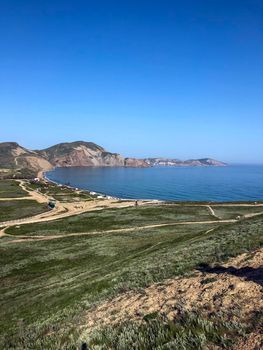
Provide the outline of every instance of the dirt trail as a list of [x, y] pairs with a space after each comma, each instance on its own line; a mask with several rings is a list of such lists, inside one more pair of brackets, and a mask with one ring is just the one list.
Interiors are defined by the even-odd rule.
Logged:
[[[89, 211], [96, 210], [100, 210], [106, 208], [123, 208], [127, 207], [134, 206], [134, 201], [129, 201], [121, 202], [117, 200], [106, 200], [102, 200], [86, 201], [80, 202], [62, 203], [56, 200], [56, 204], [55, 208], [47, 212], [31, 217], [9, 221], [3, 222], [0, 223], [0, 228], [7, 227], [24, 224], [34, 223], [47, 221], [51, 221], [71, 216], [76, 215]], [[28, 189], [25, 185], [25, 182], [22, 180], [18, 180], [22, 189], [28, 193], [30, 196], [25, 198], [29, 199], [33, 199], [40, 203], [48, 203], [49, 197], [43, 193]], [[147, 202], [139, 201], [138, 203], [141, 205], [151, 203]], [[3, 229], [1, 234], [0, 230], [0, 237], [3, 236]]]
[[[221, 266], [221, 270], [214, 272], [202, 272], [196, 271], [194, 276], [188, 277], [179, 277], [167, 280], [162, 283], [154, 284], [140, 291], [133, 291], [122, 294], [115, 298], [101, 304], [86, 314], [86, 323], [82, 326], [83, 332], [89, 329], [103, 325], [113, 325], [126, 320], [133, 320], [139, 322], [144, 322], [144, 316], [156, 312], [164, 314], [171, 320], [175, 319], [182, 309], [190, 311], [197, 309], [205, 314], [217, 313], [224, 314], [233, 321], [242, 322], [250, 322], [258, 311], [263, 309], [263, 299], [262, 290], [263, 278], [260, 272], [263, 265], [263, 247], [253, 253], [246, 253], [230, 260]], [[257, 343], [260, 344], [263, 340], [263, 334], [258, 335]], [[239, 347], [248, 350], [257, 348], [251, 347]]]
[[32, 190], [25, 186], [25, 181], [21, 180], [16, 180], [18, 181], [20, 186], [24, 191], [28, 193], [30, 197], [40, 203], [46, 203], [49, 199], [50, 198], [46, 195], [42, 193], [35, 190]]
[[0, 198], [0, 201], [11, 201], [26, 200], [32, 200], [32, 197], [31, 196], [28, 196], [24, 197], [20, 197], [8, 198], [10, 197], [4, 198]]
[[[240, 221], [236, 219], [226, 219], [224, 220], [195, 221], [187, 221], [168, 223], [156, 224], [116, 229], [100, 231], [82, 232], [70, 233], [54, 235], [44, 235], [46, 236], [38, 235], [15, 235], [17, 236], [6, 234], [5, 230], [11, 226], [15, 226], [15, 224], [10, 225], [5, 227], [0, 230], [0, 237], [6, 236], [14, 238], [18, 238], [5, 242], [5, 244], [19, 243], [23, 242], [38, 241], [50, 240], [78, 236], [83, 236], [103, 234], [112, 233], [129, 232], [147, 229], [153, 228], [183, 225], [213, 224], [221, 224], [234, 223]], [[23, 222], [23, 224], [28, 223], [33, 223], [51, 221], [60, 218], [79, 214], [78, 212], [70, 213], [67, 212], [63, 214], [54, 215], [54, 217], [50, 217], [37, 219], [32, 218], [29, 222]], [[263, 211], [259, 213], [247, 214], [246, 218], [250, 218], [256, 216], [262, 215]], [[120, 208], [128, 207], [131, 205], [119, 206], [121, 205], [114, 206], [112, 202], [111, 205], [106, 208]], [[101, 210], [106, 209], [100, 206], [96, 207], [94, 206], [91, 210]], [[208, 233], [214, 230], [214, 228], [205, 231]], [[86, 213], [89, 210], [85, 210]], [[79, 212], [82, 213], [83, 211]]]
[[[0, 223], [0, 237], [6, 236], [5, 231], [8, 227], [19, 225], [34, 223], [51, 221], [72, 216], [81, 214], [89, 211], [106, 209], [107, 208], [124, 208], [134, 206], [134, 201], [120, 201], [116, 199], [108, 200], [105, 199], [99, 200], [96, 199], [92, 201], [87, 201], [66, 203], [62, 203], [56, 200], [56, 204], [55, 208], [47, 212], [30, 217], [14, 220], [3, 222]], [[29, 197], [25, 197], [28, 199], [33, 199], [40, 203], [48, 203], [49, 199], [47, 195], [37, 191], [29, 189], [25, 185], [25, 181], [21, 180], [17, 180], [20, 186], [23, 190], [29, 194]], [[156, 204], [156, 201], [138, 201], [138, 205], [144, 205], [153, 203]]]
[[47, 202], [48, 198], [47, 196], [39, 192], [32, 190], [31, 190], [25, 186], [25, 181], [21, 180], [16, 180], [23, 191], [28, 193], [30, 195], [28, 196], [20, 197], [4, 198], [0, 198], [0, 201], [8, 201], [13, 200], [11, 201], [22, 200], [35, 200], [39, 203], [43, 203]]
[[[18, 243], [27, 241], [44, 240], [48, 240], [74, 236], [92, 235], [96, 234], [120, 232], [128, 232], [136, 230], [169, 226], [182, 225], [224, 223], [233, 223], [239, 221], [235, 219], [231, 219], [223, 220], [218, 217], [210, 205], [198, 205], [201, 206], [206, 206], [210, 212], [217, 220], [201, 221], [191, 221], [155, 224], [138, 227], [132, 227], [120, 229], [89, 232], [71, 233], [59, 235], [41, 236], [12, 236], [5, 233], [6, 229], [12, 226], [34, 223], [46, 222], [68, 217], [81, 214], [89, 211], [100, 210], [112, 208], [124, 208], [134, 206], [134, 201], [121, 201], [112, 199], [110, 200], [103, 199], [99, 200], [67, 203], [62, 203], [56, 200], [56, 207], [50, 211], [30, 217], [0, 223], [0, 237], [6, 236], [15, 237], [18, 239], [6, 242], [7, 244], [12, 243]], [[21, 180], [17, 180], [23, 190], [29, 194], [29, 197], [23, 197], [29, 199], [33, 199], [40, 203], [48, 203], [49, 198], [46, 194], [30, 189], [25, 186], [25, 181]], [[156, 205], [158, 202], [154, 201], [138, 201], [138, 205], [145, 205], [149, 204]], [[263, 214], [263, 212], [258, 213], [253, 213], [244, 215], [244, 218], [251, 218], [251, 217]], [[244, 204], [234, 204], [234, 206], [263, 206], [263, 204], [250, 204], [252, 205]]]
[[134, 206], [134, 202], [129, 202], [121, 203], [117, 200], [97, 200], [95, 201], [82, 202], [70, 203], [60, 203], [56, 202], [56, 207], [49, 211], [32, 217], [3, 222], [0, 223], [0, 228], [8, 226], [8, 227], [17, 225], [42, 222], [50, 221], [84, 213], [90, 211], [106, 209], [113, 208], [124, 208]]
[[222, 219], [220, 217], [216, 215], [213, 209], [210, 205], [208, 205], [206, 206], [208, 210], [211, 214], [213, 216], [218, 219]]
[[[10, 235], [5, 233], [6, 227], [0, 233], [0, 238], [2, 232], [2, 236], [8, 236], [14, 238], [18, 238], [11, 241], [6, 242], [6, 244], [25, 242], [34, 241], [50, 240], [68, 237], [77, 236], [95, 235], [102, 234], [114, 233], [129, 232], [147, 229], [154, 228], [171, 226], [184, 225], [208, 224], [219, 223], [233, 223], [237, 220], [232, 220], [210, 221], [197, 221], [179, 222], [156, 224], [141, 226], [132, 227], [119, 229], [114, 229], [101, 231], [81, 232], [70, 233], [55, 235], [37, 235], [33, 236], [27, 235]], [[214, 227], [205, 232], [208, 233], [214, 229]]]
[[250, 218], [261, 215], [263, 214], [263, 212], [257, 212], [259, 213], [254, 213], [244, 214], [243, 217], [246, 218]]

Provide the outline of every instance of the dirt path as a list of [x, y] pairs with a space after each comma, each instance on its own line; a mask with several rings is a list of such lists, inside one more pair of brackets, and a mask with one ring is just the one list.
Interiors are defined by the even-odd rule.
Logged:
[[[110, 200], [103, 199], [101, 200], [87, 201], [71, 203], [62, 203], [56, 200], [56, 207], [50, 211], [30, 217], [0, 223], [0, 237], [7, 236], [15, 237], [5, 233], [6, 229], [12, 226], [35, 223], [51, 221], [77, 215], [90, 211], [114, 208], [125, 208], [134, 206], [134, 201], [121, 201], [112, 199]], [[138, 227], [132, 227], [120, 229], [88, 232], [72, 233], [53, 236], [54, 235], [46, 236], [15, 236], [18, 238], [16, 239], [5, 243], [16, 243], [28, 241], [43, 240], [48, 240], [74, 236], [92, 235], [96, 234], [120, 232], [128, 232], [136, 230], [170, 226], [181, 225], [224, 223], [233, 223], [239, 220], [233, 219], [223, 220], [216, 215], [213, 209], [210, 205], [199, 205], [200, 206], [205, 206], [209, 211], [217, 220], [201, 221], [194, 221], [178, 222], [158, 224], [149, 225]], [[29, 197], [23, 197], [27, 199], [33, 199], [40, 203], [47, 203], [49, 199], [47, 195], [37, 191], [29, 189], [25, 186], [25, 181], [21, 180], [18, 180], [21, 188], [29, 194]], [[138, 201], [139, 206], [148, 204], [157, 205], [156, 201]], [[251, 217], [263, 214], [263, 212], [253, 213], [244, 215], [244, 218], [251, 218]], [[233, 206], [263, 206], [263, 204], [233, 204]], [[16, 200], [14, 197], [10, 200]]]
[[[94, 235], [103, 234], [114, 233], [129, 232], [148, 229], [153, 228], [183, 225], [209, 224], [213, 224], [215, 223], [219, 224], [226, 223], [233, 223], [238, 221], [230, 218], [229, 220], [221, 220], [199, 221], [177, 222], [170, 223], [156, 224], [141, 226], [131, 227], [119, 229], [106, 230], [102, 231], [81, 232], [71, 233], [56, 235], [47, 235], [43, 236], [39, 235], [32, 236], [28, 235], [17, 235], [17, 236], [6, 234], [5, 231], [8, 228], [4, 228], [0, 233], [0, 236], [6, 236], [14, 238], [19, 238], [14, 240], [6, 242], [6, 244], [15, 243], [34, 241], [50, 240], [69, 237], [80, 236]], [[214, 227], [205, 232], [208, 233], [214, 229]]]
[[49, 199], [50, 198], [46, 195], [42, 193], [35, 190], [32, 190], [26, 187], [25, 185], [25, 181], [21, 180], [16, 180], [18, 181], [20, 186], [24, 191], [28, 193], [31, 198], [32, 199], [36, 200], [39, 203], [46, 203]]
[[[80, 214], [88, 211], [99, 210], [107, 208], [123, 208], [127, 207], [134, 206], [134, 201], [129, 201], [121, 202], [117, 200], [106, 200], [102, 199], [104, 200], [99, 200], [78, 202], [66, 203], [62, 203], [56, 200], [56, 204], [55, 208], [47, 212], [31, 217], [3, 222], [0, 223], [0, 228], [7, 227], [24, 224], [34, 223], [47, 221], [51, 221], [71, 216]], [[29, 197], [25, 197], [28, 199], [33, 199], [40, 203], [48, 203], [49, 197], [43, 193], [28, 189], [25, 185], [25, 182], [22, 180], [18, 180], [21, 188], [29, 194]], [[139, 205], [148, 204], [151, 202], [146, 202], [139, 201]], [[0, 232], [0, 237], [4, 235]]]
[[32, 200], [32, 197], [31, 196], [28, 196], [24, 197], [20, 197], [4, 198], [0, 198], [0, 201], [11, 201], [26, 200]]
[[[9, 227], [18, 225], [34, 223], [51, 221], [72, 216], [81, 214], [89, 211], [100, 210], [108, 208], [124, 208], [134, 206], [134, 201], [104, 200], [106, 199], [98, 200], [96, 199], [92, 201], [75, 202], [69, 203], [62, 203], [57, 200], [55, 208], [47, 212], [30, 217], [14, 220], [2, 222], [0, 224], [0, 237], [5, 236], [5, 230]], [[25, 181], [21, 180], [17, 180], [20, 186], [23, 190], [29, 194], [29, 197], [25, 197], [28, 199], [33, 199], [40, 203], [48, 203], [49, 197], [43, 193], [30, 189], [25, 186]], [[156, 201], [138, 201], [138, 205], [144, 205], [152, 203], [156, 203]]]
[[[210, 224], [219, 224], [234, 223], [240, 221], [236, 219], [226, 219], [224, 220], [195, 221], [187, 221], [168, 223], [156, 224], [118, 229], [99, 231], [83, 232], [69, 233], [57, 235], [44, 235], [46, 236], [37, 235], [33, 236], [29, 235], [19, 235], [15, 236], [4, 233], [6, 229], [12, 226], [15, 226], [15, 224], [10, 225], [3, 228], [0, 232], [0, 237], [6, 236], [14, 238], [18, 238], [11, 241], [6, 242], [6, 244], [15, 243], [35, 241], [50, 240], [63, 238], [77, 236], [81, 236], [103, 234], [112, 233], [129, 232], [148, 229], [153, 228], [174, 226], [181, 225], [187, 225]], [[63, 217], [74, 215], [74, 214], [65, 212], [67, 213], [62, 214], [54, 215], [54, 217], [41, 218], [37, 220], [33, 217], [29, 223], [34, 223], [46, 221], [51, 221]], [[249, 218], [261, 215], [263, 214], [263, 212], [258, 213], [254, 213], [248, 214], [243, 217]], [[106, 208], [102, 207], [93, 207], [92, 211], [93, 210], [102, 210]], [[111, 208], [118, 208], [129, 207], [129, 204], [124, 206], [119, 206], [115, 207], [111, 206]], [[214, 230], [214, 228], [207, 230], [206, 234]], [[76, 216], [78, 214], [75, 212]], [[39, 215], [44, 215], [43, 213]]]
[[216, 215], [213, 209], [210, 205], [208, 205], [206, 206], [208, 210], [211, 214], [213, 216], [218, 219], [222, 219], [220, 217]]
[[263, 214], [263, 212], [258, 212], [260, 213], [254, 213], [244, 214], [243, 217], [246, 218], [250, 218], [261, 215]]
[[90, 211], [114, 208], [124, 208], [134, 206], [134, 202], [126, 202], [122, 203], [117, 200], [98, 200], [94, 201], [66, 203], [60, 203], [56, 202], [56, 207], [49, 211], [32, 217], [3, 222], [0, 223], [0, 227], [20, 225], [22, 224], [35, 223], [47, 221], [51, 221], [67, 217], [84, 213]]

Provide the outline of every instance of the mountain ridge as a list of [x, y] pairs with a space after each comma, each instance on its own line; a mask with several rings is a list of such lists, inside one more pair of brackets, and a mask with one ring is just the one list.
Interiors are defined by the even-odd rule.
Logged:
[[149, 158], [141, 159], [125, 157], [117, 153], [113, 153], [108, 151], [102, 147], [92, 142], [80, 141], [66, 142], [57, 144], [41, 150], [30, 150], [20, 145], [16, 142], [4, 142], [0, 143], [0, 173], [5, 172], [7, 174], [12, 173], [14, 177], [29, 177], [36, 176], [42, 172], [50, 170], [55, 167], [71, 167], [75, 166], [84, 167], [141, 167], [164, 166], [225, 166], [225, 163], [209, 158], [194, 159], [183, 161], [177, 159], [163, 158]]

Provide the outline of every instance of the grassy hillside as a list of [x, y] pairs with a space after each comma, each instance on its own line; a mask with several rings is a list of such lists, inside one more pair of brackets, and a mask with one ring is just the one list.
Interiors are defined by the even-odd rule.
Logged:
[[28, 196], [28, 193], [22, 189], [19, 185], [19, 183], [13, 180], [7, 180], [3, 181], [0, 181], [0, 198], [15, 198]]
[[151, 207], [143, 206], [144, 207], [117, 209], [107, 209], [100, 211], [88, 212], [77, 216], [73, 216], [68, 218], [55, 221], [24, 225], [19, 228], [11, 228], [6, 231], [9, 233], [16, 234], [45, 235], [78, 232], [88, 232], [106, 230], [138, 227], [147, 225], [162, 224], [186, 221], [193, 221], [198, 220], [202, 221], [211, 220], [216, 220], [205, 207], [189, 206], [174, 206], [170, 207], [162, 206]]
[[67, 202], [78, 201], [82, 200], [83, 201], [90, 200], [94, 198], [95, 197], [91, 195], [86, 191], [84, 191], [80, 190], [76, 192], [75, 189], [70, 188], [65, 186], [57, 186], [56, 184], [48, 183], [50, 184], [38, 183], [26, 183], [25, 185], [27, 189], [31, 190], [35, 190], [39, 191], [43, 194], [60, 201], [61, 202]]
[[[57, 213], [50, 211], [53, 221], [27, 224], [19, 223], [0, 231], [0, 349], [38, 350], [77, 349], [86, 342], [91, 350], [112, 349], [116, 350], [189, 349], [229, 349], [236, 339], [251, 332], [259, 333], [257, 329], [263, 321], [263, 312], [260, 306], [262, 278], [262, 256], [257, 257], [254, 253], [243, 257], [244, 268], [223, 267], [212, 269], [223, 275], [228, 273], [243, 277], [236, 280], [207, 273], [213, 264], [220, 263], [243, 252], [250, 252], [263, 245], [263, 214], [246, 220], [244, 215], [262, 212], [262, 207], [250, 203], [239, 205], [178, 203], [148, 204], [123, 208], [103, 208], [103, 202], [96, 202], [100, 209], [54, 220]], [[37, 203], [32, 199], [19, 199], [25, 194], [16, 181], [1, 181], [0, 186], [0, 197], [7, 198], [0, 202], [0, 220], [7, 220], [34, 215], [46, 210], [46, 205]], [[94, 200], [88, 194], [48, 184], [39, 185], [22, 182], [23, 188], [32, 190], [27, 194], [34, 198], [36, 188], [41, 200], [41, 193], [56, 198], [65, 197], [65, 204], [77, 199], [76, 205], [82, 207], [87, 200]], [[195, 308], [188, 309], [181, 303], [184, 296]], [[249, 268], [246, 261], [254, 255], [256, 263]], [[169, 306], [169, 312], [161, 312], [163, 305]], [[196, 295], [192, 302], [193, 294], [185, 295], [192, 288]], [[104, 307], [106, 314], [97, 311]], [[117, 205], [127, 205], [116, 200]], [[240, 317], [248, 312], [250, 317]], [[247, 285], [245, 279], [254, 282]], [[139, 309], [133, 307], [139, 301]], [[111, 321], [101, 324], [104, 319]], [[232, 219], [232, 222], [221, 220]], [[150, 289], [153, 294], [148, 295]]]
[[47, 204], [41, 204], [33, 200], [31, 200], [23, 199], [23, 200], [1, 201], [0, 202], [0, 222], [11, 220], [24, 218], [26, 217], [35, 215], [48, 211], [48, 209]]
[[[193, 269], [201, 264], [224, 260], [228, 257], [261, 246], [263, 242], [262, 229], [262, 216], [256, 218], [222, 226], [217, 224], [173, 226], [115, 233], [103, 233], [89, 236], [73, 237], [42, 241], [8, 243], [16, 238], [4, 237], [0, 242], [1, 275], [0, 298], [1, 317], [0, 326], [2, 337], [2, 348], [37, 349], [75, 349], [79, 341], [79, 324], [83, 322], [84, 314], [94, 303], [131, 288], [140, 288], [150, 284], [173, 276], [190, 273]], [[49, 223], [51, 232], [61, 224], [64, 233], [71, 232], [81, 226], [83, 218], [70, 218], [76, 226], [72, 228], [67, 219]], [[131, 220], [131, 209], [121, 209], [119, 213], [114, 211], [116, 219], [110, 227], [126, 227], [125, 215]], [[48, 228], [43, 228], [42, 224], [35, 224], [28, 232], [42, 235]], [[149, 209], [145, 208], [146, 212], [140, 218], [146, 224]], [[108, 228], [108, 224], [101, 218], [101, 230]], [[160, 211], [158, 220], [166, 214], [169, 220], [171, 214]], [[24, 229], [30, 225], [21, 226], [22, 233]], [[87, 226], [88, 217], [84, 217]], [[94, 229], [91, 224], [87, 229]]]
[[0, 144], [0, 179], [13, 178], [31, 178], [36, 176], [39, 171], [44, 170], [50, 169], [51, 165], [47, 161], [37, 154], [21, 146], [15, 142], [4, 142]]

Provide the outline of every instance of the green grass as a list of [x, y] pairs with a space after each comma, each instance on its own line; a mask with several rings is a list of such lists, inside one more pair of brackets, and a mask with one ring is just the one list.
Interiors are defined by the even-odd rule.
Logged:
[[22, 189], [19, 185], [19, 183], [14, 180], [0, 180], [0, 198], [15, 198], [28, 196], [28, 193]]
[[216, 215], [220, 217], [222, 219], [236, 219], [237, 216], [241, 216], [241, 217], [246, 214], [254, 213], [258, 213], [263, 212], [263, 206], [258, 207], [256, 206], [238, 206], [240, 207], [234, 206], [233, 207], [227, 206], [212, 206], [213, 209]]
[[54, 198], [55, 199], [64, 202], [70, 202], [82, 200], [92, 200], [93, 198], [88, 192], [82, 191], [78, 193], [73, 189], [62, 186], [61, 187], [54, 184], [48, 183], [26, 183], [26, 187], [31, 190], [38, 190], [42, 193]]
[[[189, 273], [200, 264], [223, 261], [228, 258], [263, 245], [262, 225], [263, 217], [259, 217], [224, 226], [219, 224], [187, 225], [140, 230], [130, 232], [77, 237], [69, 237], [61, 239], [6, 244], [10, 237], [1, 239], [0, 244], [0, 309], [1, 313], [0, 326], [1, 335], [0, 348], [6, 349], [8, 343], [19, 349], [75, 349], [80, 340], [77, 326], [82, 322], [85, 312], [95, 303], [132, 288], [139, 288], [175, 276]], [[114, 211], [97, 212], [100, 221], [115, 214], [116, 220], [112, 226], [122, 227], [131, 216], [135, 217], [132, 209], [121, 209]], [[152, 224], [153, 217], [169, 219], [171, 214], [160, 209], [160, 213], [145, 209], [133, 223], [138, 226], [138, 221], [145, 223], [149, 216]], [[92, 218], [86, 215], [72, 218], [74, 226], [85, 220], [85, 227]], [[42, 226], [33, 226], [32, 230], [40, 229], [34, 233], [39, 234], [44, 232]], [[126, 334], [121, 332], [124, 343], [128, 341]], [[108, 229], [106, 222], [101, 226]], [[206, 232], [213, 227], [214, 231]], [[51, 223], [51, 235], [53, 222]], [[54, 229], [59, 230], [57, 225]], [[171, 340], [176, 336], [172, 335]], [[102, 347], [97, 349], [107, 349]]]
[[48, 210], [47, 205], [48, 204], [41, 204], [33, 200], [32, 200], [22, 199], [24, 200], [0, 201], [0, 222], [24, 218], [30, 216], [31, 216], [42, 213]]
[[114, 229], [143, 226], [155, 224], [180, 222], [185, 221], [192, 221], [201, 220], [199, 221], [215, 220], [206, 207], [188, 206], [143, 206], [138, 208], [106, 209], [102, 211], [97, 211], [85, 213], [80, 215], [58, 220], [55, 221], [24, 225], [19, 228], [10, 228], [6, 232], [16, 235], [36, 234], [37, 235], [52, 235], [65, 233], [99, 231]]
[[209, 319], [195, 312], [181, 312], [175, 322], [168, 319], [163, 315], [150, 315], [143, 324], [139, 323], [128, 321], [116, 326], [108, 326], [92, 332], [84, 338], [86, 342], [91, 350], [104, 350], [108, 349], [121, 350], [154, 350], [152, 349], [201, 350], [209, 346], [210, 350], [214, 346], [219, 346], [222, 348], [229, 348], [234, 342], [235, 337], [243, 333], [243, 326], [232, 322], [226, 322], [219, 317], [210, 317]]

